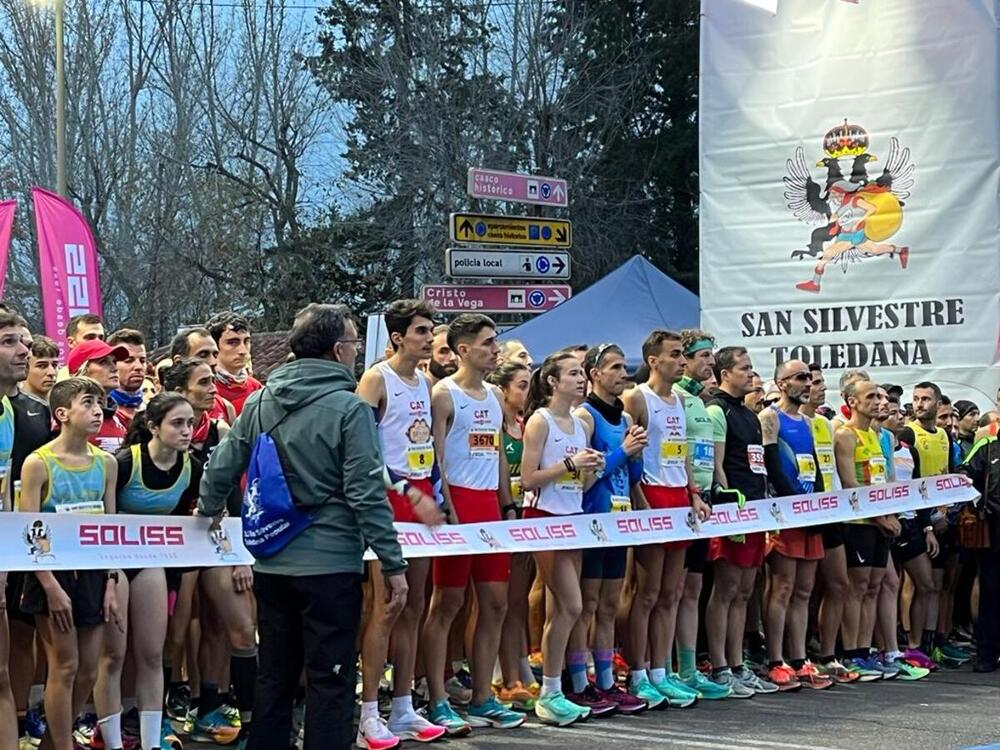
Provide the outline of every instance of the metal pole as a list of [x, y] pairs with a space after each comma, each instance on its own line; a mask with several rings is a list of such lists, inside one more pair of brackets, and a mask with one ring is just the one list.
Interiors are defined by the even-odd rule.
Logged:
[[54, 19], [55, 29], [56, 121], [56, 188], [58, 193], [63, 196], [67, 196], [66, 168], [66, 124], [65, 101], [64, 48], [64, 33], [63, 20], [65, 0], [56, 0], [55, 4]]

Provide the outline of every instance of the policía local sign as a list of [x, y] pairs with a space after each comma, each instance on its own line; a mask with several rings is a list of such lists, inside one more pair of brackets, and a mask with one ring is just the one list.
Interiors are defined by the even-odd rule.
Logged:
[[568, 206], [568, 185], [566, 181], [558, 178], [532, 175], [473, 167], [468, 169], [467, 192], [471, 197], [496, 200], [505, 200], [523, 203], [564, 207]]
[[559, 248], [570, 248], [572, 244], [572, 229], [571, 222], [557, 219], [464, 213], [451, 213], [450, 218], [450, 236], [453, 241], [468, 244], [510, 245], [515, 246]]
[[517, 278], [566, 280], [570, 278], [570, 257], [568, 253], [559, 251], [535, 252], [510, 250], [506, 251], [483, 250], [468, 248], [451, 248], [446, 251], [446, 265], [448, 276], [455, 278]]
[[565, 285], [474, 286], [469, 285], [424, 285], [421, 290], [422, 299], [432, 302], [440, 312], [449, 313], [476, 312], [495, 312], [540, 313], [550, 310], [571, 296], [571, 288]]

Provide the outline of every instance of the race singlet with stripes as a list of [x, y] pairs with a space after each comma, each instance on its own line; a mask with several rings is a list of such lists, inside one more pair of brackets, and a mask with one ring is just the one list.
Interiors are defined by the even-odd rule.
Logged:
[[923, 428], [917, 420], [908, 424], [914, 433], [915, 441], [914, 447], [919, 457], [919, 469], [922, 477], [942, 475], [948, 473], [950, 445], [947, 434], [943, 429], [937, 428], [934, 432], [930, 432]]
[[449, 484], [469, 489], [486, 490], [497, 490], [499, 482], [499, 461], [500, 437], [503, 421], [502, 408], [491, 387], [487, 386], [485, 399], [473, 399], [449, 377], [442, 381], [451, 395], [453, 406], [453, 419], [445, 440], [444, 475]]
[[414, 386], [405, 382], [386, 361], [375, 365], [382, 375], [386, 394], [385, 410], [378, 424], [378, 433], [383, 452], [384, 462], [395, 474], [412, 479], [423, 479], [431, 476], [434, 459], [431, 413], [431, 395], [426, 378], [420, 373], [415, 373], [418, 381]]
[[[568, 515], [582, 512], [583, 492], [583, 480], [580, 472], [566, 470], [553, 481], [539, 488], [533, 506], [543, 511], [557, 515]], [[547, 408], [538, 411], [548, 423], [548, 434], [542, 449], [539, 466], [548, 467], [558, 464], [587, 448], [587, 437], [581, 420], [572, 414], [573, 431], [571, 435], [563, 431]]]
[[887, 483], [887, 466], [878, 437], [872, 429], [861, 430], [852, 428], [857, 438], [854, 460], [856, 478], [859, 484], [866, 486]]
[[43, 461], [47, 474], [47, 491], [41, 502], [41, 511], [57, 513], [87, 513], [100, 514], [104, 513], [104, 499], [106, 477], [105, 452], [91, 444], [87, 445], [90, 461], [86, 466], [71, 467], [64, 464], [53, 454], [50, 443], [33, 452]]
[[647, 384], [642, 384], [638, 387], [645, 400], [648, 424], [647, 433], [649, 442], [643, 453], [643, 481], [652, 485], [671, 487], [688, 487], [686, 464], [688, 446], [687, 441], [686, 420], [682, 397], [673, 393], [673, 403], [668, 402], [655, 393]]

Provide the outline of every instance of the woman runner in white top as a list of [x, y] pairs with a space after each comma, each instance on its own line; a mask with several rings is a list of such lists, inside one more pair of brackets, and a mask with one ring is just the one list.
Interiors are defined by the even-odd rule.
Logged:
[[[534, 506], [525, 510], [524, 518], [539, 518], [581, 513], [583, 489], [595, 480], [594, 474], [603, 468], [604, 456], [589, 447], [589, 438], [580, 420], [571, 413], [572, 405], [583, 396], [586, 383], [584, 372], [576, 357], [567, 352], [549, 356], [532, 377], [527, 409], [529, 417], [525, 427], [522, 478], [524, 489], [536, 491]], [[543, 722], [565, 727], [591, 714], [590, 708], [576, 705], [565, 698], [561, 690], [561, 675], [569, 636], [583, 608], [580, 586], [581, 554], [580, 550], [548, 550], [535, 552], [535, 561], [551, 601], [542, 637], [543, 683], [540, 697], [535, 706], [536, 714]]]

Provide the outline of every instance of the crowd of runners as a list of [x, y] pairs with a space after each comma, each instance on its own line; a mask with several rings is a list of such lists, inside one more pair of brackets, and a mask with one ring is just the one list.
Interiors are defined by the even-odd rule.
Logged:
[[[465, 735], [484, 727], [514, 730], [530, 716], [556, 727], [714, 701], [886, 680], [914, 681], [971, 661], [977, 671], [994, 671], [1000, 654], [1000, 565], [997, 406], [950, 400], [930, 381], [905, 389], [875, 382], [863, 371], [844, 372], [837, 384], [843, 406], [830, 410], [822, 369], [792, 360], [760, 378], [744, 348], [718, 345], [710, 332], [655, 330], [643, 342], [641, 367], [630, 369], [623, 349], [611, 342], [530, 354], [518, 341], [500, 342], [492, 319], [468, 312], [438, 326], [436, 309], [419, 300], [400, 300], [384, 311], [390, 347], [356, 382], [356, 395], [370, 406], [381, 447], [386, 498], [396, 522], [447, 524], [683, 507], [703, 520], [725, 504], [963, 472], [985, 496], [980, 503], [822, 526], [646, 546], [410, 559], [403, 590], [377, 562], [367, 563], [356, 689], [360, 713], [347, 741], [372, 750]], [[180, 749], [187, 740], [254, 748], [254, 706], [275, 686], [258, 680], [258, 609], [251, 567], [6, 573], [4, 627], [0, 627], [0, 748]], [[88, 314], [69, 323], [66, 368], [54, 341], [31, 332], [14, 310], [0, 310], [0, 450], [5, 508], [29, 512], [192, 514], [241, 513], [241, 482], [212, 487], [212, 509], [198, 506], [217, 466], [205, 465], [238, 419], [249, 397], [264, 387], [252, 374], [250, 324], [232, 312], [178, 333], [163, 361], [150, 362], [143, 333], [125, 328], [106, 335], [103, 320]], [[287, 747], [296, 743], [306, 722], [307, 675], [300, 668]], [[350, 368], [360, 342], [352, 325], [335, 343]], [[317, 748], [343, 747], [328, 736]]]

